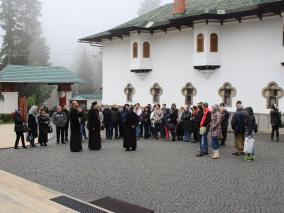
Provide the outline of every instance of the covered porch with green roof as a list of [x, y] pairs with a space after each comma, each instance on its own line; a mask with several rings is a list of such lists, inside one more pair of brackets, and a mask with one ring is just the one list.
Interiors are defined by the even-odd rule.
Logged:
[[84, 110], [86, 110], [90, 108], [93, 101], [94, 103], [95, 101], [100, 104], [102, 103], [102, 91], [95, 91], [94, 93], [80, 94], [78, 94], [74, 96], [70, 99], [69, 100], [70, 102], [75, 101], [77, 101], [81, 106]]
[[72, 90], [71, 85], [77, 83], [83, 83], [85, 82], [65, 67], [55, 67], [51, 66], [45, 67], [38, 66], [20, 65], [6, 65], [0, 72], [0, 113], [9, 113], [13, 112], [16, 108], [20, 108], [26, 112], [26, 104], [24, 98], [20, 97], [19, 99], [17, 88], [19, 85], [36, 84], [40, 84], [57, 85], [58, 96], [59, 100], [59, 105], [66, 106], [70, 106], [68, 101], [72, 96]]

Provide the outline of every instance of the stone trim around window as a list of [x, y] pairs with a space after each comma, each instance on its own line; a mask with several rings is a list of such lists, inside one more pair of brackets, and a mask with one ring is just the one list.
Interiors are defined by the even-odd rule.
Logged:
[[126, 87], [124, 89], [124, 93], [126, 96], [126, 101], [131, 103], [132, 101], [133, 103], [133, 97], [135, 93], [135, 88], [131, 85], [133, 84], [128, 83]]
[[230, 84], [232, 83], [227, 82], [226, 81], [220, 89], [219, 89], [218, 93], [221, 98], [222, 96], [222, 102], [224, 103], [226, 107], [232, 107], [232, 98], [236, 96], [237, 92], [237, 90]]
[[163, 90], [158, 83], [155, 83], [150, 89], [150, 93], [153, 97], [153, 103], [155, 104], [159, 104], [160, 102], [160, 97], [163, 93]]
[[190, 101], [190, 104], [193, 104], [193, 97], [197, 95], [197, 91], [195, 87], [194, 87], [192, 83], [188, 82], [182, 89], [181, 92], [182, 94], [185, 98], [185, 104], [188, 104]]
[[282, 88], [278, 86], [279, 85], [275, 82], [271, 82], [269, 83], [268, 83], [267, 87], [266, 87], [262, 90], [262, 94], [265, 99], [266, 97], [267, 103], [267, 109], [270, 109], [273, 103], [274, 104], [277, 106], [278, 106], [278, 100], [284, 96], [284, 92]]

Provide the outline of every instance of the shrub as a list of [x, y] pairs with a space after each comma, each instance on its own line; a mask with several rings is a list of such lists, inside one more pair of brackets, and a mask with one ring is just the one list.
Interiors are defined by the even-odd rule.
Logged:
[[12, 114], [0, 114], [0, 120], [4, 122], [2, 123], [8, 123], [13, 122]]

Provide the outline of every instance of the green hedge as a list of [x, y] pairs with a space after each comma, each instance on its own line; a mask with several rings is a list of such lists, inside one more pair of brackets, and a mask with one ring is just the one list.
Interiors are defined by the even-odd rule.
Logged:
[[0, 123], [12, 123], [13, 121], [12, 114], [0, 114], [0, 121], [3, 121], [1, 122]]

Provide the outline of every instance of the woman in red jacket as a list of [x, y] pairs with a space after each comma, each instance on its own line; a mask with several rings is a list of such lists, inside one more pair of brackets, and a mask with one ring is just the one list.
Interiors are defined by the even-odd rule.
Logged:
[[208, 140], [207, 136], [210, 128], [211, 114], [211, 112], [208, 107], [208, 103], [206, 102], [204, 103], [203, 104], [203, 116], [200, 125], [200, 133], [201, 137], [200, 146], [200, 150], [196, 157], [201, 157], [204, 155], [208, 155]]

